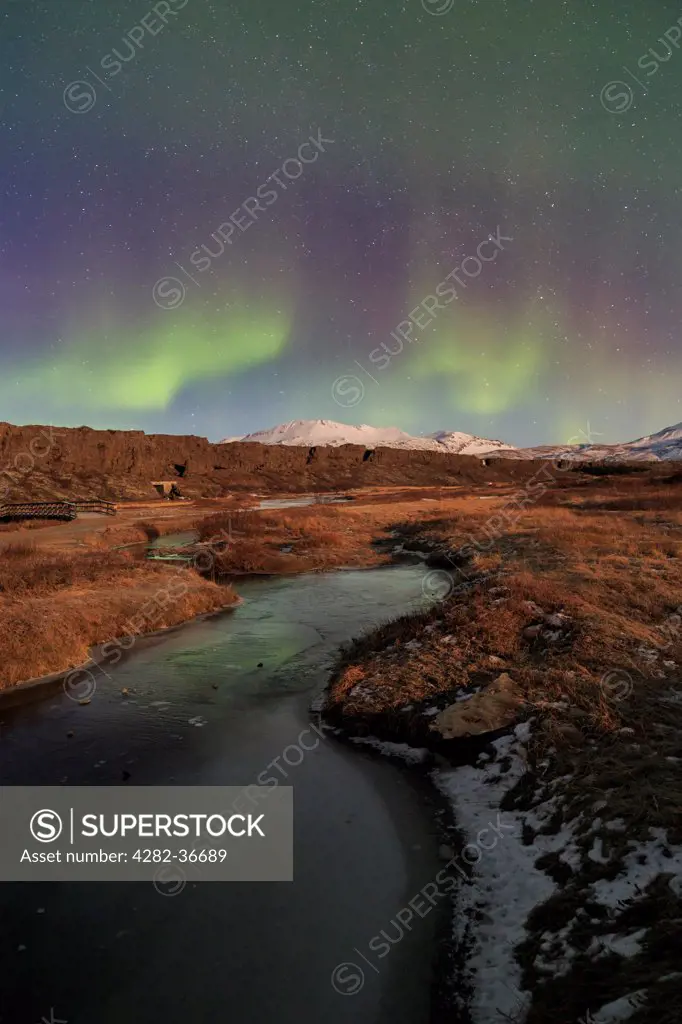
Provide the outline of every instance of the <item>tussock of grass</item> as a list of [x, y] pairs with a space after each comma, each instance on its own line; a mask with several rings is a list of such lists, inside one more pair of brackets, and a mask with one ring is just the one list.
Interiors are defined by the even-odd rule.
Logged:
[[201, 543], [209, 543], [214, 551], [216, 572], [224, 574], [258, 572], [282, 573], [329, 569], [341, 566], [365, 566], [388, 561], [373, 545], [375, 527], [371, 514], [352, 515], [333, 507], [316, 507], [314, 512], [304, 508], [275, 512], [241, 510], [230, 514], [217, 514], [194, 522]]

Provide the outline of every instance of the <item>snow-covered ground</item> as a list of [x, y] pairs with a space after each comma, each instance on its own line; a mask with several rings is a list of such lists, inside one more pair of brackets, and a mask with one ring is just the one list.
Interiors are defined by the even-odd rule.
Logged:
[[[470, 1008], [474, 1024], [490, 1024], [503, 1019], [523, 1024], [533, 996], [523, 989], [517, 951], [530, 936], [529, 917], [534, 909], [549, 900], [559, 887], [536, 863], [545, 855], [555, 854], [572, 869], [577, 880], [586, 865], [577, 843], [578, 831], [585, 832], [585, 816], [565, 820], [558, 832], [545, 828], [562, 807], [562, 793], [572, 778], [564, 776], [539, 785], [530, 810], [505, 811], [503, 819], [516, 825], [500, 833], [499, 841], [486, 848], [472, 868], [472, 885], [462, 884], [454, 925], [455, 943], [468, 950], [465, 981], [473, 994]], [[682, 848], [669, 844], [665, 830], [651, 827], [649, 841], [629, 840], [630, 849], [613, 880], [585, 883], [581, 903], [568, 926], [543, 931], [534, 966], [536, 974], [551, 979], [569, 974], [578, 951], [572, 945], [573, 926], [589, 924], [592, 919], [586, 905], [596, 904], [605, 909], [610, 930], [596, 935], [585, 954], [595, 961], [612, 954], [627, 959], [639, 955], [649, 928], [620, 925], [619, 918], [659, 875], [672, 875], [671, 890], [682, 892]], [[474, 843], [508, 794], [527, 771], [526, 748], [533, 722], [524, 722], [510, 734], [493, 742], [494, 756], [482, 755], [475, 767], [468, 766], [434, 772], [434, 782], [452, 803], [456, 821], [470, 843]], [[622, 1024], [647, 1002], [647, 990], [634, 988], [617, 999], [588, 1009], [583, 1024]], [[597, 801], [588, 831], [601, 828], [606, 801]], [[589, 861], [605, 864], [601, 843], [596, 837], [586, 857]], [[605, 828], [622, 832], [624, 821], [604, 821]], [[591, 922], [603, 928], [603, 918]], [[663, 973], [658, 982], [670, 980]]]
[[[529, 994], [522, 991], [520, 970], [515, 960], [515, 950], [526, 936], [525, 923], [533, 908], [548, 899], [554, 890], [554, 883], [542, 872], [535, 869], [534, 864], [541, 852], [534, 846], [524, 846], [521, 836], [521, 821], [514, 817], [514, 828], [505, 831], [490, 849], [482, 849], [480, 859], [472, 868], [472, 883], [461, 887], [454, 927], [456, 946], [470, 949], [467, 965], [467, 985], [473, 993], [471, 1011], [473, 1024], [488, 1024], [505, 1018], [522, 1021], [530, 1001]], [[481, 761], [477, 767], [466, 766], [436, 773], [434, 782], [453, 804], [456, 822], [470, 842], [474, 842], [498, 811], [504, 794], [515, 786], [527, 768], [520, 748], [528, 735], [528, 725], [523, 723], [512, 734], [495, 741], [495, 761]], [[555, 848], [571, 841], [570, 831], [563, 835], [551, 837]], [[497, 768], [497, 759], [507, 758], [505, 771]]]
[[[628, 840], [630, 851], [614, 869], [612, 878], [589, 881], [589, 863], [608, 864], [601, 839], [590, 835], [603, 828], [616, 833], [629, 831], [624, 820], [607, 816], [608, 801], [599, 799], [575, 818], [567, 814], [564, 799], [573, 775], [554, 776], [536, 783], [536, 792], [523, 803], [531, 809], [500, 810], [501, 805], [529, 769], [526, 748], [536, 724], [532, 718], [490, 744], [492, 754], [482, 753], [475, 765], [433, 770], [432, 781], [452, 805], [454, 818], [466, 844], [454, 858], [470, 866], [470, 878], [459, 881], [453, 920], [453, 938], [463, 972], [457, 978], [461, 1012], [469, 1012], [473, 1024], [525, 1023], [535, 993], [524, 989], [517, 953], [532, 937], [537, 951], [532, 968], [539, 984], [568, 976], [575, 967], [576, 984], [582, 984], [585, 956], [595, 963], [616, 956], [624, 962], [641, 956], [653, 920], [643, 926], [628, 921], [627, 914], [658, 876], [670, 876], [669, 889], [682, 897], [682, 848], [669, 843], [664, 829], [650, 827], [650, 839]], [[564, 889], [536, 864], [548, 855], [554, 855], [572, 870], [580, 898], [570, 922], [552, 927], [552, 915], [545, 915], [546, 927], [540, 935], [531, 923], [532, 913]], [[587, 1008], [580, 1024], [624, 1024], [649, 1002], [649, 989], [632, 985], [631, 989]], [[412, 765], [428, 761], [427, 750], [368, 737], [352, 740]], [[682, 972], [667, 972], [663, 965], [653, 985], [677, 984]], [[574, 946], [574, 936], [588, 928], [594, 928], [595, 934], [587, 949]], [[612, 958], [604, 968], [610, 976], [614, 975]], [[563, 824], [556, 829], [557, 815]]]

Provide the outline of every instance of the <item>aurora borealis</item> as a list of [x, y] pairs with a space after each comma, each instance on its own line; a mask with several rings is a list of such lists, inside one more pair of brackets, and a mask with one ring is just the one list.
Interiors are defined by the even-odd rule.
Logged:
[[[462, 430], [519, 444], [563, 442], [590, 424], [600, 442], [628, 440], [682, 420], [680, 112], [682, 53], [674, 27], [681, 12], [666, 0], [382, 0], [117, 0], [34, 0], [8, 4], [2, 13], [1, 101], [3, 222], [0, 243], [0, 420], [232, 436], [298, 417], [398, 426], [407, 431]], [[392, 334], [455, 268], [465, 266], [456, 294], [400, 351]], [[464, 264], [496, 230], [513, 240], [489, 262]], [[384, 344], [396, 353], [379, 370], [369, 355]]]

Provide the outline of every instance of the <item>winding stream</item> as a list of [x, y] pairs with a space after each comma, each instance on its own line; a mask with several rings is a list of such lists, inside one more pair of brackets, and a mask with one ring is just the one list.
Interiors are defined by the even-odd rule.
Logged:
[[280, 756], [310, 725], [309, 702], [320, 690], [338, 646], [361, 631], [422, 604], [422, 569], [403, 567], [241, 581], [238, 588], [245, 602], [233, 611], [138, 644], [132, 656], [99, 678], [91, 703], [83, 707], [59, 691], [28, 705], [0, 708], [0, 784], [10, 784], [131, 785], [247, 785], [277, 757], [295, 791], [295, 882], [267, 884], [191, 883], [171, 898], [147, 883], [0, 884], [0, 1024], [60, 1019], [72, 1024], [180, 1024], [233, 1021], [237, 1024], [427, 1024], [436, 915], [421, 920], [374, 970], [364, 964], [365, 983], [356, 995], [339, 994], [331, 985], [332, 969], [342, 961], [359, 961], [352, 948], [363, 949], [438, 869], [437, 841], [418, 780], [393, 765], [325, 738], [295, 766], [286, 766]]

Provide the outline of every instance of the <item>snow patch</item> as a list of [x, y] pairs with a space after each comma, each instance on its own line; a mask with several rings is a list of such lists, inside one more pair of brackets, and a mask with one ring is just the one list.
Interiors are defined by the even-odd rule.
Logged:
[[646, 927], [628, 935], [607, 934], [596, 936], [586, 951], [588, 955], [598, 959], [614, 953], [622, 957], [633, 957], [641, 953], [641, 943], [647, 932]]
[[[566, 845], [572, 837], [567, 828], [558, 835], [537, 837], [532, 845], [525, 845], [522, 838], [523, 813], [512, 813], [502, 817], [514, 825], [513, 831], [502, 831], [498, 840], [488, 850], [488, 841], [479, 861], [472, 868], [472, 884], [461, 886], [455, 923], [455, 938], [460, 943], [474, 942], [466, 968], [473, 990], [471, 1010], [474, 1024], [486, 1024], [505, 1015], [522, 1021], [530, 1001], [530, 994], [521, 990], [521, 976], [514, 951], [527, 936], [526, 922], [533, 908], [549, 899], [556, 886], [547, 875], [535, 868], [535, 862], [543, 853]], [[437, 786], [452, 802], [456, 819], [471, 843], [482, 834], [498, 812], [503, 797], [526, 772], [526, 764], [518, 747], [529, 739], [531, 724], [523, 722], [511, 734], [494, 741], [495, 761], [480, 767], [466, 766], [433, 774]], [[493, 776], [493, 767], [500, 767], [498, 774]], [[535, 818], [539, 823], [541, 817], [536, 809]]]
[[665, 830], [651, 827], [650, 831], [654, 839], [644, 843], [631, 842], [633, 849], [624, 859], [624, 869], [613, 881], [599, 880], [591, 885], [592, 896], [595, 901], [612, 911], [621, 911], [625, 903], [641, 895], [649, 884], [660, 874], [672, 874], [676, 879], [682, 875], [682, 848], [673, 848], [669, 846]]
[[646, 990], [638, 990], [601, 1007], [598, 1011], [589, 1014], [585, 1019], [587, 1024], [621, 1024], [632, 1016], [634, 1012], [642, 1006], [646, 999]]

